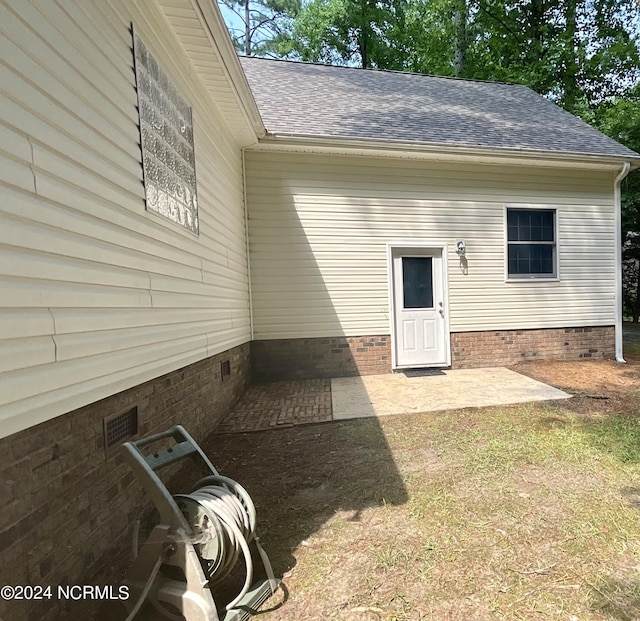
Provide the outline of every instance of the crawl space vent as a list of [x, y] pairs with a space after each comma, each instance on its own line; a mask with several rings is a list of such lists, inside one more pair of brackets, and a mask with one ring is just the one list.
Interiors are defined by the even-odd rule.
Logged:
[[223, 380], [226, 378], [230, 377], [231, 373], [230, 361], [226, 359], [226, 361], [221, 362], [221, 379]]
[[104, 442], [105, 450], [108, 451], [122, 442], [135, 436], [138, 432], [138, 410], [136, 406], [126, 411], [118, 414], [109, 416], [104, 419]]

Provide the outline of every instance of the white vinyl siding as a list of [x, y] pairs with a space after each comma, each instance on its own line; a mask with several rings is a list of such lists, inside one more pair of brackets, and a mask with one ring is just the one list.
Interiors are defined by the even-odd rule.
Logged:
[[[615, 320], [615, 229], [612, 173], [566, 169], [421, 162], [415, 160], [272, 153], [246, 153], [247, 187], [255, 339], [390, 334], [386, 242], [448, 243], [448, 263], [450, 326], [452, 332], [465, 331], [601, 325], [612, 325]], [[545, 205], [557, 210], [559, 281], [505, 282], [505, 206]], [[466, 240], [466, 268], [456, 252], [457, 240]]]
[[[7, 435], [250, 340], [250, 323], [241, 152], [237, 137], [227, 126], [212, 95], [198, 77], [154, 0], [51, 3], [47, 1], [0, 0], [0, 191], [0, 435]], [[193, 106], [200, 226], [199, 237], [158, 216], [145, 212], [130, 26], [131, 22], [184, 98]], [[233, 92], [230, 85], [222, 95], [226, 102]]]

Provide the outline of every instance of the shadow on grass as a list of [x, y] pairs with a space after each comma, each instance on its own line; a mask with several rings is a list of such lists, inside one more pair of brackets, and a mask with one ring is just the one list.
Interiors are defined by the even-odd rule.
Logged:
[[627, 362], [636, 362], [640, 361], [640, 340], [636, 341], [625, 341], [623, 355]]
[[[237, 481], [250, 493], [257, 510], [257, 532], [272, 564], [275, 575], [282, 578], [296, 563], [297, 549], [312, 535], [323, 528], [332, 517], [341, 511], [343, 520], [359, 521], [362, 512], [370, 507], [404, 504], [408, 499], [404, 483], [398, 471], [386, 439], [377, 419], [358, 420], [304, 425], [250, 433], [227, 435], [213, 434], [199, 444], [219, 472]], [[122, 621], [126, 615], [121, 603], [110, 603], [101, 607], [99, 621]], [[147, 606], [140, 615], [140, 621], [156, 619], [157, 615]], [[184, 487], [185, 482], [200, 479], [181, 472], [175, 483]], [[279, 605], [277, 601], [269, 600], [263, 612]], [[230, 599], [225, 591], [217, 604]]]
[[640, 584], [636, 581], [621, 579], [608, 579], [596, 586], [592, 586], [593, 602], [592, 606], [593, 610], [602, 614], [603, 618], [618, 621], [637, 621], [640, 617]]
[[[626, 411], [587, 419], [581, 422], [580, 429], [591, 445], [604, 455], [611, 457], [624, 464], [640, 464], [640, 419], [636, 399], [628, 399]], [[593, 601], [592, 609], [602, 614], [604, 618], [619, 621], [637, 621], [640, 617], [640, 580], [621, 578], [608, 578], [597, 585], [592, 586]], [[640, 488], [632, 486], [621, 487], [620, 493], [627, 505], [640, 511]], [[637, 576], [637, 567], [635, 559], [631, 559], [634, 567], [621, 570], [630, 569]]]
[[[573, 417], [581, 409], [574, 406], [580, 402], [577, 398], [564, 403], [557, 402], [558, 408], [572, 414], [572, 418], [566, 418], [558, 414], [540, 419], [541, 427], [547, 430], [557, 429], [568, 430], [576, 434], [606, 459], [612, 459], [613, 467], [640, 465], [640, 409], [637, 398], [628, 394], [624, 400], [615, 401], [616, 411], [605, 414], [601, 412], [588, 414], [581, 418]], [[617, 558], [613, 569], [605, 565], [602, 570], [613, 574], [588, 584], [591, 594], [591, 609], [598, 614], [598, 618], [614, 621], [638, 621], [640, 617], [640, 581], [639, 577], [640, 562], [630, 550]], [[620, 488], [619, 492], [622, 502], [627, 506], [640, 512], [640, 486], [628, 485]], [[622, 471], [621, 479], [626, 479], [633, 470]]]
[[640, 418], [637, 411], [606, 415], [602, 417], [586, 419], [580, 423], [580, 430], [592, 446], [602, 453], [610, 456], [625, 464], [640, 464]]
[[638, 487], [627, 486], [622, 488], [621, 492], [623, 496], [626, 500], [629, 505], [638, 510], [640, 510], [640, 488]]
[[219, 471], [241, 483], [251, 495], [257, 508], [259, 533], [272, 562], [276, 574], [281, 576], [297, 563], [293, 554], [300, 544], [320, 529], [338, 512], [346, 512], [344, 518], [349, 521], [359, 521], [361, 512], [369, 507], [404, 504], [409, 498], [377, 419], [358, 420], [308, 425], [255, 433], [210, 437], [203, 447]]

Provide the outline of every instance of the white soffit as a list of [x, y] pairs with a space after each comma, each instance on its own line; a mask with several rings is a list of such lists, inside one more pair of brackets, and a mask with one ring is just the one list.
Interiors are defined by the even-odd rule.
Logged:
[[264, 128], [261, 118], [218, 8], [212, 0], [157, 0], [160, 7], [179, 40], [192, 64], [243, 147], [255, 144], [258, 136], [264, 135]]

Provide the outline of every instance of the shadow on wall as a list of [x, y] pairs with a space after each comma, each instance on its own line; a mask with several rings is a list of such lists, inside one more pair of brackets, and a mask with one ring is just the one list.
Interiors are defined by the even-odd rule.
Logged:
[[386, 374], [391, 372], [391, 339], [389, 335], [358, 337], [325, 337], [255, 341], [251, 343], [252, 381], [259, 384], [294, 379], [300, 380], [305, 379], [334, 378], [376, 374]]
[[[375, 207], [358, 207], [364, 210], [356, 224], [345, 219], [344, 213], [354, 210], [347, 198], [337, 195], [335, 189], [328, 188], [317, 194], [294, 193], [287, 181], [254, 165], [251, 172], [268, 175], [269, 198], [265, 200], [265, 190], [256, 179], [248, 188], [250, 251], [255, 340], [251, 344], [253, 382], [339, 377], [391, 372], [391, 350], [387, 288], [387, 260], [385, 240], [372, 242], [367, 232], [375, 219]], [[341, 229], [336, 233], [336, 222], [340, 222]]]
[[[489, 231], [479, 232], [475, 223], [486, 215], [486, 206], [470, 201], [468, 195], [458, 196], [455, 210], [447, 197], [446, 181], [439, 180], [438, 171], [414, 162], [406, 167], [396, 162], [368, 162], [363, 158], [343, 157], [332, 159], [282, 154], [247, 154], [250, 256], [255, 337], [251, 347], [253, 379], [258, 382], [385, 373], [391, 372], [391, 326], [387, 243], [395, 242], [411, 248], [419, 245], [451, 243], [453, 234], [462, 239], [487, 239]], [[469, 259], [450, 252], [448, 271], [457, 277], [458, 287], [470, 284], [469, 274], [482, 278]], [[440, 184], [440, 198], [427, 200], [424, 194], [432, 184]], [[490, 231], [496, 243], [502, 243], [502, 232]], [[502, 208], [497, 209], [492, 221], [502, 222]], [[484, 248], [478, 256], [485, 261], [490, 251]], [[476, 281], [479, 290], [485, 281]]]
[[[267, 185], [276, 198], [268, 208], [261, 204], [264, 188], [254, 183], [248, 189], [248, 204], [260, 206], [250, 210], [250, 240], [253, 301], [257, 342], [252, 343], [252, 381], [271, 381], [275, 379], [322, 378], [391, 371], [390, 340], [388, 334], [351, 337], [355, 314], [375, 315], [377, 325], [388, 323], [386, 250], [384, 244], [377, 244], [376, 258], [359, 269], [357, 278], [335, 259], [346, 247], [351, 257], [357, 244], [369, 244], [359, 231], [350, 231], [346, 224], [338, 237], [327, 235], [326, 221], [344, 209], [331, 189], [320, 199], [292, 193], [284, 181], [272, 176]], [[367, 508], [407, 503], [407, 492], [384, 433], [376, 417], [359, 420], [295, 426], [247, 434], [211, 435], [202, 446], [218, 470], [245, 486], [257, 507], [259, 533], [277, 576], [283, 576], [296, 565], [310, 535], [330, 528], [335, 519], [359, 522]], [[285, 410], [309, 404], [283, 393], [274, 405]], [[381, 283], [385, 298], [371, 303], [367, 294]], [[305, 338], [308, 325], [314, 326], [315, 338]], [[261, 334], [268, 334], [271, 340], [261, 340]]]

